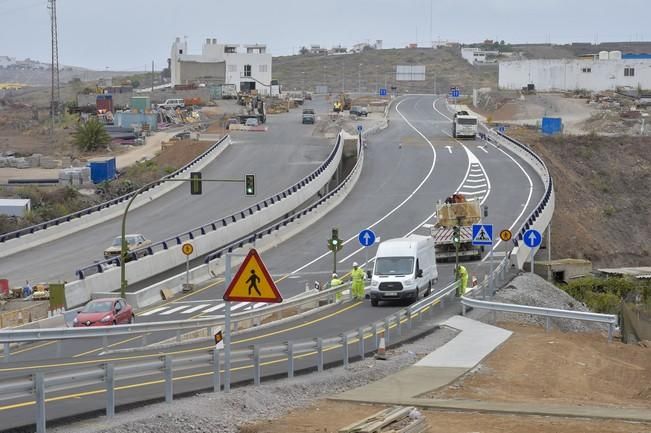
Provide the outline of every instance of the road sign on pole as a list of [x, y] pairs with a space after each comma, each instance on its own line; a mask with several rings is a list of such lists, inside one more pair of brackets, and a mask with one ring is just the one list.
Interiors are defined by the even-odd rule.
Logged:
[[523, 241], [526, 246], [530, 248], [530, 266], [531, 264], [530, 272], [533, 273], [534, 271], [534, 249], [541, 245], [542, 240], [542, 236], [540, 232], [534, 229], [529, 229], [524, 233], [523, 237]]
[[379, 91], [379, 96], [387, 96], [387, 88], [380, 88]]
[[190, 283], [189, 260], [190, 256], [193, 252], [193, 246], [190, 242], [185, 242], [182, 246], [181, 250], [186, 257], [186, 282], [183, 286], [182, 291], [187, 292], [194, 290]]
[[452, 98], [456, 98], [460, 97], [460, 90], [461, 89], [454, 87], [450, 89], [450, 95]]
[[282, 298], [273, 280], [267, 270], [262, 260], [255, 249], [251, 249], [233, 279], [230, 283], [223, 297], [225, 301], [255, 302], [278, 303], [282, 302]]
[[501, 233], [499, 235], [501, 240], [505, 242], [508, 242], [512, 237], [512, 233], [510, 230], [506, 229], [503, 230], [499, 232]]
[[472, 227], [472, 245], [478, 246], [485, 245], [491, 246], [493, 243], [493, 228], [492, 224], [474, 224]]
[[376, 239], [376, 235], [373, 231], [369, 229], [361, 230], [358, 236], [359, 243], [364, 247], [368, 247], [374, 244]]
[[357, 124], [357, 129], [358, 133], [361, 133], [363, 131], [363, 127], [360, 123], [358, 126]]

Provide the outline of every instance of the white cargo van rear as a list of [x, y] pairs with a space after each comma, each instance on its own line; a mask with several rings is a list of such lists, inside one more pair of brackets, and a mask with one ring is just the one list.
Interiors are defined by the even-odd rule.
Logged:
[[438, 279], [438, 273], [436, 263], [434, 239], [429, 236], [411, 235], [404, 238], [390, 239], [379, 244], [372, 274], [370, 296], [372, 305], [377, 306], [380, 301], [388, 301], [403, 300], [412, 302], [418, 299], [421, 295], [426, 296], [430, 294], [432, 287]]

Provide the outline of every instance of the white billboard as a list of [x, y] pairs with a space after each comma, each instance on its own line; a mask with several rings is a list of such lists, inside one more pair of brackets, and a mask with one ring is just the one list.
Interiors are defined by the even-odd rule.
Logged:
[[425, 81], [426, 75], [426, 65], [396, 65], [396, 81]]

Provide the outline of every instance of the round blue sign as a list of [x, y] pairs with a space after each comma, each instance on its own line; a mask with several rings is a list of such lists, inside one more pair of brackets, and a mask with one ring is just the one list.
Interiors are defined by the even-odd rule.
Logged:
[[542, 240], [542, 236], [540, 232], [534, 229], [529, 229], [524, 233], [523, 237], [523, 241], [527, 247], [532, 248], [536, 248], [541, 244]]
[[376, 235], [373, 231], [369, 229], [361, 230], [358, 236], [359, 243], [364, 247], [368, 247], [374, 244], [376, 239]]

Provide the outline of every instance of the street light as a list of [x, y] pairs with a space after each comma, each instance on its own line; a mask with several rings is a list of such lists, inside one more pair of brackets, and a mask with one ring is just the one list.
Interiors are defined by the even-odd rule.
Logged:
[[364, 65], [361, 63], [359, 63], [358, 68], [358, 93], [361, 93], [361, 67]]
[[305, 72], [303, 71], [301, 72], [302, 76], [302, 82], [303, 84], [302, 87], [304, 93], [306, 91], [305, 82]]

